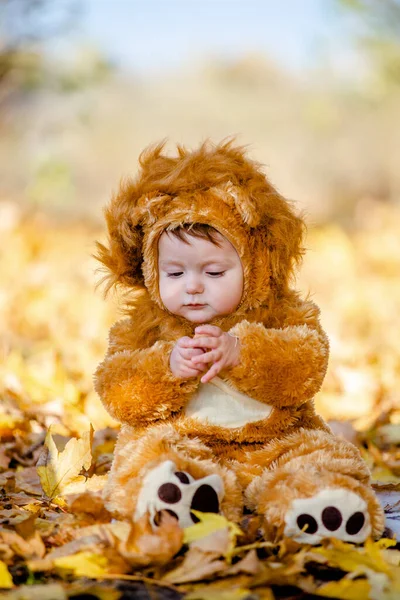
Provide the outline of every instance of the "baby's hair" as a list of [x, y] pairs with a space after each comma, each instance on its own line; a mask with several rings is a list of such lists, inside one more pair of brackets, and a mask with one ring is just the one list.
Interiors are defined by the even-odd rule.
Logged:
[[207, 224], [201, 223], [186, 223], [170, 230], [166, 230], [167, 234], [171, 234], [175, 237], [187, 244], [191, 244], [187, 238], [189, 236], [205, 239], [209, 241], [213, 244], [219, 247], [222, 245], [218, 237], [219, 232], [213, 227]]

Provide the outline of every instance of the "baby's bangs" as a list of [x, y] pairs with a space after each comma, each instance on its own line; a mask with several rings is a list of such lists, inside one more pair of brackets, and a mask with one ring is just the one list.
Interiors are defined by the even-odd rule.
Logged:
[[175, 228], [166, 230], [166, 233], [172, 235], [188, 245], [191, 241], [187, 240], [188, 236], [204, 239], [221, 248], [221, 243], [218, 237], [220, 234], [215, 228], [210, 225], [201, 223], [186, 223]]

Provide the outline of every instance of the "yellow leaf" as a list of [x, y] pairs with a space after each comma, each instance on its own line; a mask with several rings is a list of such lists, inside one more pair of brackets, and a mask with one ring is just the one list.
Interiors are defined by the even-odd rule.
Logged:
[[238, 535], [242, 535], [242, 532], [239, 527], [222, 516], [214, 513], [204, 513], [197, 511], [192, 511], [201, 521], [192, 526], [188, 527], [184, 530], [184, 543], [189, 544], [194, 541], [203, 538], [220, 529], [228, 528], [232, 539], [234, 541]]
[[370, 596], [371, 587], [368, 581], [364, 579], [353, 580], [343, 579], [339, 581], [333, 581], [323, 585], [314, 592], [316, 595], [344, 600], [367, 600]]
[[37, 469], [42, 487], [47, 497], [51, 499], [58, 495], [67, 493], [69, 484], [75, 484], [86, 481], [84, 477], [78, 475], [83, 468], [87, 469], [90, 467], [92, 458], [91, 450], [93, 435], [92, 425], [89, 431], [84, 433], [81, 439], [73, 438], [68, 441], [63, 451], [59, 452], [51, 434], [51, 427], [47, 432], [44, 451], [39, 458]]
[[333, 538], [331, 541], [331, 546], [327, 548], [319, 548], [312, 551], [316, 555], [321, 555], [325, 557], [331, 566], [335, 566], [340, 568], [347, 572], [367, 573], [371, 570], [377, 572], [382, 572], [388, 575], [390, 574], [390, 568], [383, 557], [378, 543], [368, 540], [365, 544], [365, 548], [357, 548], [352, 545]]
[[185, 596], [185, 600], [245, 600], [245, 598], [249, 598], [251, 594], [250, 590], [242, 589], [241, 588], [226, 590], [222, 590], [219, 588], [206, 587], [190, 593]]
[[68, 556], [57, 558], [53, 560], [55, 567], [63, 571], [71, 571], [74, 576], [94, 578], [104, 575], [107, 571], [108, 562], [106, 557], [98, 554], [83, 551], [76, 554]]
[[0, 561], [0, 588], [3, 588], [8, 589], [13, 587], [13, 581], [11, 575], [8, 570], [7, 566], [4, 562]]
[[376, 542], [375, 541], [375, 546], [380, 549], [385, 549], [396, 545], [396, 543], [397, 543], [395, 539], [383, 538], [381, 538], [381, 539]]
[[389, 483], [400, 483], [400, 477], [396, 476], [390, 469], [384, 466], [375, 467], [372, 471], [372, 481], [378, 483], [382, 482]]

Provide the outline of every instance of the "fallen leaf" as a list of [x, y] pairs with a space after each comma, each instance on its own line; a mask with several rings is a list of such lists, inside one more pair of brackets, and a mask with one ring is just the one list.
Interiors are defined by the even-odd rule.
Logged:
[[225, 574], [228, 575], [233, 575], [239, 573], [246, 573], [252, 575], [257, 575], [264, 570], [263, 564], [258, 558], [256, 550], [252, 549], [246, 554], [244, 558], [234, 565], [227, 570]]
[[400, 423], [392, 424], [394, 423], [389, 423], [379, 427], [376, 431], [376, 443], [381, 446], [400, 445]]
[[199, 518], [199, 522], [194, 525], [189, 527], [184, 530], [184, 543], [189, 544], [192, 542], [207, 536], [221, 529], [226, 529], [228, 530], [231, 542], [226, 551], [226, 556], [229, 556], [232, 552], [235, 546], [237, 537], [243, 534], [240, 528], [234, 523], [227, 520], [224, 516], [213, 513], [204, 513], [197, 511], [191, 511]]
[[231, 536], [228, 527], [217, 530], [206, 536], [189, 543], [191, 548], [196, 548], [204, 552], [208, 552], [216, 556], [224, 556], [231, 550]]
[[15, 479], [15, 490], [38, 496], [42, 496], [43, 492], [40, 479], [37, 470], [35, 466], [31, 467], [21, 468], [16, 472]]
[[311, 555], [313, 559], [319, 556], [325, 558], [328, 563], [332, 566], [338, 567], [347, 572], [352, 572], [363, 573], [367, 569], [383, 570], [383, 572], [388, 573], [389, 567], [379, 554], [372, 556], [363, 552], [363, 549], [359, 549], [350, 544], [332, 538], [330, 547], [313, 549]]
[[[39, 584], [35, 583], [35, 585], [28, 585], [20, 586], [19, 588], [7, 593], [7, 595], [4, 600], [67, 600], [68, 596], [66, 591], [61, 584], [53, 583]], [[1, 593], [0, 595], [0, 600], [3, 600]]]
[[46, 560], [53, 561], [59, 558], [62, 558], [68, 556], [75, 555], [80, 552], [88, 552], [92, 553], [96, 551], [101, 551], [102, 538], [99, 535], [94, 534], [90, 535], [84, 535], [79, 538], [66, 543], [61, 546], [54, 549], [46, 555]]
[[4, 529], [0, 533], [0, 543], [2, 542], [10, 547], [16, 555], [26, 559], [42, 558], [45, 553], [45, 547], [40, 535], [36, 530], [35, 534], [26, 540], [15, 532]]
[[11, 575], [8, 570], [7, 566], [4, 562], [0, 561], [0, 588], [3, 588], [8, 589], [13, 587], [13, 581]]
[[162, 515], [159, 527], [154, 532], [151, 526], [147, 515], [144, 515], [139, 521], [131, 523], [129, 533], [126, 540], [122, 540], [115, 536], [115, 547], [124, 559], [134, 566], [161, 565], [168, 563], [172, 558], [180, 549], [183, 543], [183, 531], [179, 526], [176, 519], [164, 511]]
[[68, 495], [68, 505], [71, 512], [75, 514], [88, 516], [100, 522], [106, 522], [111, 520], [111, 516], [104, 506], [104, 502], [101, 496], [86, 490], [84, 493], [77, 495]]
[[197, 548], [190, 548], [188, 552], [187, 552], [181, 565], [175, 569], [167, 573], [163, 578], [164, 581], [177, 584], [205, 580], [226, 569], [226, 562], [222, 560], [215, 560], [214, 555], [208, 552], [204, 552]]
[[[250, 599], [255, 597], [250, 590], [242, 589], [238, 588], [236, 589], [222, 590], [219, 588], [205, 587], [198, 590], [189, 593], [185, 595], [185, 600], [246, 600], [246, 598]], [[273, 596], [271, 594], [271, 600], [273, 600]]]
[[318, 588], [314, 593], [320, 596], [335, 598], [342, 600], [362, 600], [370, 598], [371, 584], [365, 579], [353, 580], [343, 579], [339, 581], [332, 581], [325, 584]]
[[79, 483], [87, 481], [84, 477], [79, 475], [82, 469], [89, 469], [92, 459], [91, 450], [91, 446], [93, 435], [93, 428], [91, 427], [89, 432], [83, 434], [81, 439], [71, 438], [67, 443], [63, 451], [59, 452], [53, 439], [50, 428], [46, 436], [44, 449], [39, 458], [37, 469], [39, 475], [42, 488], [47, 497], [52, 499], [58, 495], [68, 493], [68, 488]]
[[53, 559], [54, 565], [61, 574], [70, 573], [77, 577], [86, 577], [95, 578], [105, 574], [107, 572], [108, 561], [103, 555], [86, 552], [80, 552], [76, 554]]
[[4, 446], [0, 446], [0, 470], [6, 470], [8, 467], [11, 459], [10, 458], [6, 453], [6, 449]]

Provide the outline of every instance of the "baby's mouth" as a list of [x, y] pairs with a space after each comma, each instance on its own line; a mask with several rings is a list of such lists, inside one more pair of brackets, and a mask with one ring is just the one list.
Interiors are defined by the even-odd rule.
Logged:
[[194, 309], [198, 309], [203, 308], [207, 305], [203, 304], [188, 304], [184, 306]]

